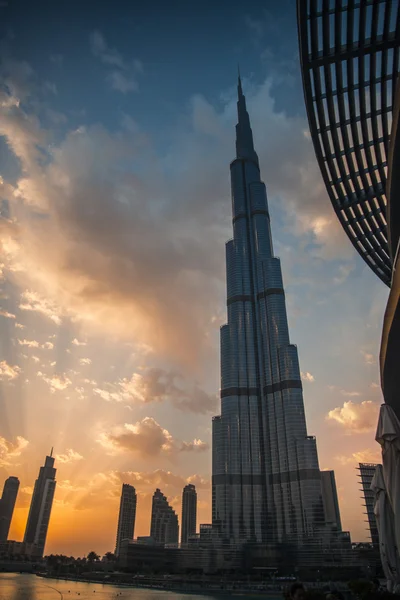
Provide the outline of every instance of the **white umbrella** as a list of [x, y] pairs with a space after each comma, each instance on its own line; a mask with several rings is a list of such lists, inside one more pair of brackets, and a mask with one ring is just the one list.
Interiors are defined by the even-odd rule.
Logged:
[[374, 510], [379, 536], [379, 543], [381, 560], [384, 573], [387, 580], [388, 590], [394, 592], [396, 588], [400, 583], [400, 557], [397, 549], [394, 531], [394, 515], [386, 491], [382, 465], [377, 465], [374, 476], [371, 483], [371, 489], [374, 493]]

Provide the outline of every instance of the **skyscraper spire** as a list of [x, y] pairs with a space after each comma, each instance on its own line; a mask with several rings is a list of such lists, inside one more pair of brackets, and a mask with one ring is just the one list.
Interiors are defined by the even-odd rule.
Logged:
[[246, 106], [246, 101], [243, 93], [240, 72], [238, 74], [238, 100], [237, 104], [238, 122], [236, 126], [236, 157], [239, 159], [247, 159], [259, 164], [257, 155], [254, 149], [253, 136], [250, 124], [250, 121]]
[[239, 97], [243, 95], [241, 80], [240, 70], [239, 63], [238, 66], [238, 95]]

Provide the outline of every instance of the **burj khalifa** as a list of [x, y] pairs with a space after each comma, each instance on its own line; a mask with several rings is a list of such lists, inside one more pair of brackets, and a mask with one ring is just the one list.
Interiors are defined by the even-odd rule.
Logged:
[[280, 260], [274, 256], [265, 183], [261, 181], [258, 157], [254, 148], [252, 131], [239, 75], [238, 88], [238, 123], [236, 127], [236, 157], [230, 165], [233, 221], [233, 237], [226, 245], [227, 295], [227, 323], [221, 329], [221, 415], [213, 418], [212, 501], [213, 522], [221, 538], [232, 544], [258, 543], [265, 544], [291, 543], [300, 545], [313, 538], [324, 525], [321, 479], [315, 438], [307, 434], [297, 347], [290, 343]]

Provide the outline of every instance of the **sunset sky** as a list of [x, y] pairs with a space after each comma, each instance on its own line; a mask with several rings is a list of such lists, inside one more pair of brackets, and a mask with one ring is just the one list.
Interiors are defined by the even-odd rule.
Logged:
[[180, 514], [181, 488], [191, 481], [198, 490], [198, 523], [211, 521], [211, 417], [219, 411], [219, 328], [225, 321], [225, 242], [232, 237], [229, 164], [234, 157], [237, 63], [240, 67], [262, 173], [269, 197], [275, 254], [281, 258], [292, 342], [298, 345], [309, 434], [316, 435], [321, 469], [335, 469], [343, 527], [351, 531], [353, 542], [367, 539], [355, 468], [358, 461], [379, 461], [379, 448], [374, 439], [381, 394], [377, 361], [383, 313], [389, 291], [357, 255], [335, 217], [316, 163], [305, 115], [298, 58], [295, 0], [236, 2], [155, 1], [148, 3], [91, 0], [62, 2], [9, 0], [0, 4], [1, 83], [0, 96], [0, 486], [8, 475], [18, 475], [21, 485], [9, 538], [22, 539], [35, 477], [52, 445], [56, 456], [57, 486], [45, 553], [87, 554], [92, 549], [100, 553], [114, 549], [121, 482], [132, 483], [139, 494], [135, 535], [149, 535], [151, 495], [159, 486]]

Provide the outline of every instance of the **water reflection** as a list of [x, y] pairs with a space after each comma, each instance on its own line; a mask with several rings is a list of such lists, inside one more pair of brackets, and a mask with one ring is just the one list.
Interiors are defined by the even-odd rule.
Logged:
[[38, 578], [36, 575], [2, 573], [0, 577], [0, 600], [89, 600], [134, 600], [215, 600], [208, 596], [200, 595], [177, 594], [172, 592], [119, 587], [115, 586]]

